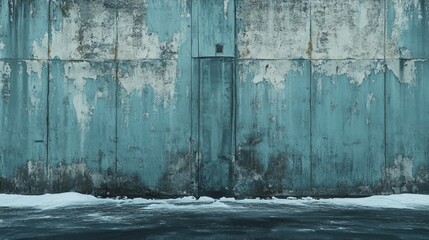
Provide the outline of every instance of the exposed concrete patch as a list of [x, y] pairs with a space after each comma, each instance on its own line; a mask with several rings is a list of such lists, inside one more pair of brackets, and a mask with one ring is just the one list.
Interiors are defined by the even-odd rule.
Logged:
[[10, 95], [10, 90], [11, 72], [11, 68], [9, 64], [9, 63], [1, 61], [0, 62], [0, 77], [1, 75], [0, 84], [0, 94], [3, 101], [3, 102], [7, 103], [9, 99]]
[[239, 26], [237, 36], [237, 46], [240, 58], [267, 59], [283, 59], [300, 58], [304, 59], [308, 58], [306, 52], [310, 38], [310, 4], [308, 0], [300, 1], [295, 1], [273, 0], [269, 1], [251, 0], [237, 1], [237, 16]]
[[415, 64], [416, 60], [399, 60], [395, 61], [390, 60], [386, 61], [387, 67], [387, 68], [393, 72], [398, 81], [404, 84], [412, 85], [414, 82], [416, 78], [416, 68]]
[[[356, 86], [360, 86], [367, 77], [372, 74], [376, 74], [380, 72], [384, 71], [384, 67], [381, 61], [372, 61], [350, 60], [320, 60], [318, 61], [313, 61], [313, 72], [321, 74], [328, 77], [338, 76], [342, 75], [346, 76], [349, 80], [351, 84], [355, 84]], [[318, 82], [318, 86], [317, 88], [319, 91], [322, 90], [322, 83]], [[333, 83], [335, 84], [335, 80], [332, 78]]]
[[[252, 62], [246, 61], [240, 65], [257, 65], [251, 70], [254, 70], [254, 76], [252, 80], [251, 79], [252, 83], [257, 84], [261, 82], [267, 82], [271, 85], [277, 90], [281, 90], [285, 89], [285, 83], [288, 74], [292, 72], [296, 72], [303, 73], [304, 70], [303, 67], [295, 63], [296, 62], [285, 60], [287, 61], [260, 61]], [[240, 79], [242, 82], [247, 78], [243, 77], [248, 73], [242, 71], [248, 70], [248, 67], [240, 67]]]
[[48, 35], [46, 32], [42, 40], [40, 41], [38, 41], [34, 40], [32, 46], [33, 58], [36, 59], [47, 59], [48, 57]]
[[128, 95], [135, 93], [142, 95], [141, 94], [144, 88], [148, 86], [152, 88], [155, 94], [155, 104], [160, 104], [166, 107], [170, 104], [174, 104], [175, 98], [175, 90], [176, 80], [181, 75], [177, 68], [177, 61], [173, 60], [169, 61], [160, 60], [160, 61], [131, 62], [129, 67], [119, 69], [119, 81], [122, 87]]
[[[360, 59], [382, 59], [384, 56], [384, 0], [374, 0], [354, 1], [348, 0], [344, 1], [330, 0], [312, 0], [312, 33], [313, 48], [312, 57], [316, 59], [345, 59], [349, 58]], [[297, 40], [308, 42], [306, 39], [302, 38]]]
[[83, 1], [79, 0], [67, 1], [55, 1], [53, 6], [54, 12], [52, 32], [51, 33], [52, 37], [50, 49], [51, 49], [51, 58], [57, 58], [66, 60], [71, 59], [75, 60], [88, 59], [114, 59], [115, 53], [116, 26], [115, 21], [116, 19], [115, 12], [106, 8], [102, 1]]
[[79, 125], [82, 138], [85, 134], [87, 125], [89, 124], [92, 118], [92, 110], [96, 107], [88, 103], [86, 94], [84, 90], [85, 86], [86, 80], [90, 79], [92, 80], [96, 80], [97, 74], [91, 66], [89, 62], [82, 62], [76, 63], [72, 62], [68, 62], [64, 64], [64, 87], [68, 87], [67, 81], [73, 80], [73, 88], [68, 88], [71, 96], [72, 102], [76, 115], [77, 121]]
[[229, 0], [224, 0], [223, 6], [224, 8], [224, 18], [227, 19], [228, 15], [228, 8]]
[[406, 33], [412, 23], [417, 21], [421, 21], [423, 17], [421, 13], [426, 10], [422, 8], [421, 0], [392, 0], [393, 14], [394, 14], [392, 26], [390, 28], [391, 32], [390, 35], [386, 40], [386, 54], [389, 58], [393, 58], [397, 59], [401, 57], [402, 58], [412, 58], [410, 50], [400, 46], [399, 44], [401, 40], [402, 34]]
[[30, 76], [34, 74], [36, 74], [38, 78], [41, 81], [43, 81], [42, 77], [42, 73], [44, 68], [44, 66], [46, 63], [47, 62], [36, 61], [30, 60], [26, 60], [28, 61], [25, 61], [27, 71], [27, 75]]
[[119, 33], [118, 40], [119, 44], [118, 51], [118, 59], [128, 60], [141, 59], [177, 59], [180, 46], [184, 43], [185, 38], [182, 36], [186, 33], [185, 29], [172, 34], [172, 38], [166, 41], [161, 41], [158, 35], [158, 33], [150, 31], [146, 21], [147, 1], [143, 1], [135, 4], [136, 6], [130, 6], [124, 11], [119, 11], [118, 16], [118, 27]]
[[[88, 89], [85, 88], [87, 81], [97, 81], [97, 79], [106, 76], [114, 76], [115, 68], [108, 68], [108, 66], [100, 66], [96, 63], [89, 63], [91, 62], [66, 62], [64, 65], [64, 80], [63, 85], [67, 94], [68, 94], [76, 114], [76, 119], [80, 129], [82, 138], [84, 137], [88, 127], [92, 119], [93, 112], [97, 104], [97, 99], [101, 97], [107, 97], [107, 94], [101, 93], [98, 91], [92, 96], [88, 96]], [[107, 88], [103, 88], [103, 92], [107, 90]], [[83, 138], [80, 144], [84, 143]]]
[[367, 111], [370, 112], [371, 110], [371, 104], [374, 100], [375, 102], [374, 92], [370, 92], [372, 93], [368, 93], [367, 97], [366, 106]]

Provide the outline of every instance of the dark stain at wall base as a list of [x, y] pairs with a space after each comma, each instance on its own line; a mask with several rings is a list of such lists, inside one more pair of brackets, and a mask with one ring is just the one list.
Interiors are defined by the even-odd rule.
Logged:
[[174, 154], [174, 156], [170, 157], [171, 161], [167, 165], [166, 169], [161, 178], [158, 184], [158, 189], [163, 192], [175, 195], [195, 195], [197, 186], [196, 179], [196, 165], [194, 159], [195, 154], [183, 153], [185, 154]]
[[241, 198], [246, 197], [256, 196], [269, 197], [277, 195], [285, 195], [284, 191], [288, 188], [287, 184], [292, 180], [286, 175], [288, 167], [288, 162], [287, 155], [283, 154], [274, 155], [269, 159], [267, 167], [264, 167], [255, 151], [248, 151], [240, 150], [237, 155], [234, 178], [234, 191], [235, 195]]
[[69, 164], [59, 163], [49, 169], [50, 180], [53, 193], [54, 192], [58, 192], [73, 191], [85, 193], [89, 194], [93, 192], [94, 186], [93, 180], [91, 176], [91, 173], [84, 162], [78, 162]]
[[15, 186], [17, 191], [31, 194], [38, 193], [45, 193], [48, 187], [46, 169], [46, 161], [28, 161], [26, 165], [17, 167], [14, 179]]

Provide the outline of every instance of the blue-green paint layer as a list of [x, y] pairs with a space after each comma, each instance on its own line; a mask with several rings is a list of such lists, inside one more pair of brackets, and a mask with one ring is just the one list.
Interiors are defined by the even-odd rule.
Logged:
[[90, 193], [96, 188], [101, 188], [113, 179], [116, 168], [116, 97], [115, 66], [114, 62], [61, 61], [52, 61], [50, 65], [49, 94], [49, 146], [48, 150], [49, 162], [49, 180], [52, 184], [52, 190], [56, 192], [68, 191], [72, 190]]
[[233, 97], [234, 75], [234, 61], [230, 58], [208, 58], [200, 60], [199, 68], [200, 74], [199, 82], [200, 86], [199, 109], [199, 150], [200, 154], [199, 159], [199, 195], [210, 195], [219, 197], [232, 195], [232, 172], [233, 168], [232, 164], [233, 134]]
[[7, 61], [0, 61], [0, 155], [0, 171], [1, 177], [0, 186], [2, 190], [10, 192], [17, 191], [24, 193], [37, 193], [41, 190], [47, 187], [46, 171], [47, 155], [46, 149], [47, 143], [47, 123], [46, 117], [47, 111], [45, 106], [47, 105], [47, 63], [44, 61], [31, 60], [26, 61], [11, 60]]
[[44, 0], [24, 1], [2, 0], [0, 2], [0, 59], [18, 59], [22, 60], [33, 59], [48, 59], [48, 22], [49, 16], [48, 12], [49, 6], [49, 1]]
[[386, 169], [387, 183], [393, 192], [416, 192], [427, 191], [429, 187], [429, 110], [429, 96], [428, 92], [429, 88], [429, 61], [409, 60], [397, 60], [393, 61], [389, 61], [389, 65], [392, 69], [387, 70], [386, 87], [387, 92], [386, 99], [386, 110], [387, 142]]
[[417, 58], [429, 58], [429, 48], [428, 44], [429, 34], [429, 2], [425, 0], [412, 0], [408, 1], [394, 0], [386, 0], [387, 7], [386, 32], [386, 57], [389, 59], [406, 58], [404, 59]]
[[237, 136], [236, 141], [237, 149], [234, 170], [235, 174], [234, 183], [236, 196], [263, 196], [301, 194], [309, 189], [310, 185], [310, 62], [305, 60], [244, 60], [237, 63], [237, 77], [236, 132]]
[[351, 194], [369, 194], [379, 188], [383, 179], [385, 146], [384, 129], [384, 71], [382, 62], [378, 61], [354, 60], [330, 60], [326, 61], [313, 61], [313, 67], [312, 84], [311, 88], [312, 94], [311, 126], [312, 136], [311, 142], [312, 146], [311, 161], [313, 191], [322, 194], [342, 195]]
[[223, 0], [199, 0], [198, 3], [198, 52], [200, 57], [212, 57], [216, 56], [227, 57], [235, 57], [235, 19], [234, 15], [235, 9], [235, 1], [231, 0], [227, 1]]

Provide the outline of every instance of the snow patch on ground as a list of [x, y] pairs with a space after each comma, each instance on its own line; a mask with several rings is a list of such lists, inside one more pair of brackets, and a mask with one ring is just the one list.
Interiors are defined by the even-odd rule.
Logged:
[[109, 199], [100, 199], [93, 196], [76, 193], [72, 192], [67, 193], [52, 194], [36, 195], [18, 195], [0, 194], [0, 207], [27, 208], [34, 208], [44, 210], [67, 207], [71, 206], [88, 205], [104, 203], [111, 202], [115, 200]]
[[[144, 205], [142, 209], [147, 210], [157, 210], [161, 209], [184, 210], [219, 209], [236, 209], [252, 207], [248, 205], [257, 204], [284, 205], [310, 207], [318, 207], [328, 206], [341, 207], [374, 208], [416, 209], [426, 208], [429, 209], [429, 195], [413, 194], [401, 194], [381, 196], [374, 196], [363, 198], [344, 198], [316, 199], [309, 197], [299, 199], [291, 197], [284, 199], [275, 198], [265, 199], [243, 199], [239, 200], [232, 198], [225, 198], [215, 199], [208, 197], [204, 197], [196, 198], [191, 196], [173, 199], [146, 199], [142, 198], [128, 199], [107, 199], [97, 198], [93, 196], [70, 192], [68, 193], [37, 195], [37, 196], [0, 194], [0, 207], [21, 208], [34, 208], [44, 210], [74, 206], [105, 204], [117, 204]], [[104, 218], [104, 216], [94, 216], [92, 217], [107, 221], [112, 220]]]

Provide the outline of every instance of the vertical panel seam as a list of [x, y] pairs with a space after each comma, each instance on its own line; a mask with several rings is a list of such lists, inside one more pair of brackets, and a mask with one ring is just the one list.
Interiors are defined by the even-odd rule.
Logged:
[[51, 32], [52, 28], [51, 21], [51, 6], [52, 2], [53, 1], [49, 0], [48, 5], [48, 38], [47, 59], [47, 80], [46, 107], [47, 107], [46, 112], [46, 151], [45, 170], [48, 189], [49, 187], [50, 176], [49, 171], [49, 160], [50, 156], [49, 155], [50, 129], [50, 110], [49, 112], [50, 106], [49, 100], [50, 96], [50, 77], [51, 65], [52, 63], [50, 54], [51, 44], [51, 37], [52, 39]]
[[115, 108], [116, 106], [115, 113], [115, 167], [114, 178], [118, 188], [119, 188], [118, 173], [119, 162], [118, 157], [119, 157], [118, 150], [118, 119], [118, 105], [119, 83], [119, 74], [118, 47], [119, 31], [118, 26], [119, 16], [118, 9], [116, 9], [115, 19], [116, 18], [115, 24], [116, 26], [115, 47], [115, 53], [114, 57], [115, 69]]
[[238, 35], [237, 28], [237, 1], [235, 0], [233, 2], [234, 7], [233, 11], [234, 21], [233, 25], [234, 27], [234, 55], [233, 61], [232, 92], [232, 149], [231, 153], [232, 157], [231, 165], [230, 169], [231, 169], [230, 175], [231, 181], [231, 194], [235, 197], [234, 189], [236, 161], [237, 149], [236, 141], [237, 137], [237, 125], [236, 127], [237, 119], [236, 115], [237, 111], [237, 78], [238, 72], [237, 63], [236, 59], [238, 54], [237, 49], [237, 33]]
[[387, 64], [386, 60], [387, 56], [387, 8], [387, 0], [384, 0], [384, 62], [383, 66], [384, 72], [384, 84], [383, 88], [384, 94], [384, 175], [383, 173], [384, 181], [387, 182], [387, 151], [388, 153], [387, 146]]
[[[313, 123], [312, 119], [313, 115], [313, 105], [312, 101], [313, 101], [312, 97], [313, 91], [312, 87], [313, 85], [313, 77], [312, 66], [313, 62], [312, 58], [312, 54], [310, 54], [309, 59], [309, 72], [310, 76], [309, 87], [309, 114], [310, 112], [309, 121], [310, 128], [309, 131], [310, 134], [309, 139], [309, 151], [310, 175], [309, 184], [310, 182], [310, 191], [313, 195], [313, 171], [312, 167], [313, 159], [313, 128], [312, 123]], [[310, 23], [309, 30], [310, 43], [313, 44], [312, 33], [312, 0], [310, 0], [309, 3], [310, 4], [309, 9], [309, 18]]]
[[201, 1], [197, 0], [191, 3], [196, 4], [196, 12], [195, 10], [196, 16], [191, 16], [196, 20], [191, 22], [195, 23], [197, 25], [196, 28], [197, 34], [196, 38], [194, 37], [193, 39], [196, 39], [197, 49], [196, 55], [197, 57], [197, 79], [193, 79], [197, 84], [197, 89], [196, 89], [198, 92], [196, 101], [198, 102], [196, 103], [197, 109], [197, 152], [196, 156], [197, 160], [197, 197], [200, 197], [201, 185], [201, 152], [200, 154], [201, 149], [200, 145], [201, 133], [200, 134], [201, 128], [201, 118], [200, 114], [201, 102], [200, 97], [201, 99], [201, 85], [200, 81], [201, 75], [201, 68], [199, 56], [199, 27], [200, 29], [199, 18], [200, 2]]

